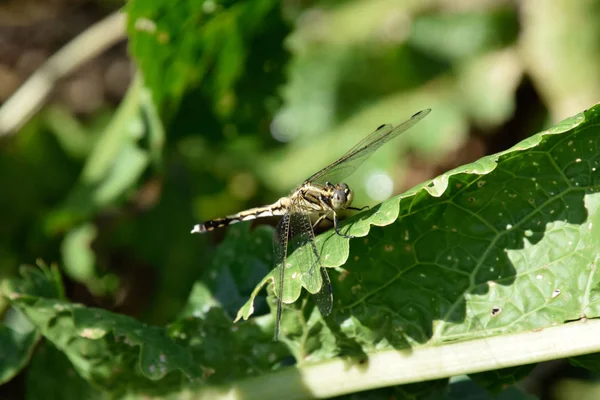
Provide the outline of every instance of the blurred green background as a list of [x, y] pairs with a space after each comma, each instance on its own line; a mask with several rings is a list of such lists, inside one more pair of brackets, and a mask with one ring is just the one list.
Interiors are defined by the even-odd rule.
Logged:
[[[432, 114], [401, 138], [384, 147], [348, 181], [355, 190], [355, 205], [374, 205], [444, 171], [504, 149], [558, 121], [594, 105], [600, 97], [600, 1], [380, 0], [310, 1], [297, 0], [205, 1], [50, 1], [12, 0], [0, 5], [0, 137], [0, 280], [15, 276], [20, 264], [34, 264], [38, 259], [60, 266], [69, 300], [126, 314], [159, 326], [174, 320], [184, 309], [194, 282], [206, 271], [225, 232], [219, 231], [203, 236], [189, 235], [193, 224], [276, 200], [383, 123], [397, 124], [422, 108], [433, 108]], [[127, 23], [100, 28], [100, 37], [115, 35], [110, 47], [95, 39], [76, 45], [74, 53], [80, 56], [96, 46], [99, 54], [85, 58], [69, 67], [69, 54], [48, 66], [49, 59], [68, 43], [86, 35], [86, 30], [124, 7]], [[6, 108], [26, 79], [38, 70], [51, 71], [43, 78], [53, 90], [38, 108], [34, 86], [15, 110]], [[537, 377], [539, 394], [566, 383], [558, 378], [569, 374], [566, 364], [552, 365], [551, 371]], [[239, 307], [266, 271], [248, 271], [248, 280], [229, 310]], [[6, 393], [19, 393], [19, 377], [5, 386]], [[0, 296], [0, 316], [10, 307]], [[19, 121], [17, 128], [9, 123], [8, 115]]]

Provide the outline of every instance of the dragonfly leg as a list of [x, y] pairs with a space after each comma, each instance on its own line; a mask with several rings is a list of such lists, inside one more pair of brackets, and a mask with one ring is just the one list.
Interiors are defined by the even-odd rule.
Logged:
[[351, 235], [346, 235], [342, 234], [339, 230], [338, 224], [337, 213], [334, 212], [333, 215], [334, 228], [336, 233], [338, 235], [348, 239], [352, 239], [356, 237]]
[[327, 219], [327, 214], [322, 214], [313, 225], [313, 229], [317, 227], [324, 219]]

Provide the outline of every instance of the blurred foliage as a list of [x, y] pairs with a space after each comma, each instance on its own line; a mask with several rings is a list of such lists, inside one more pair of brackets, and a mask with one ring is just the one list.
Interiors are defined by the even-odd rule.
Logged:
[[[595, 104], [600, 96], [599, 33], [600, 1], [556, 2], [367, 0], [326, 1], [131, 0], [123, 7], [128, 14], [129, 53], [139, 69], [118, 107], [106, 106], [84, 119], [57, 101], [45, 107], [14, 136], [0, 139], [0, 281], [0, 383], [9, 382], [21, 373], [26, 397], [94, 398], [195, 393], [207, 383], [221, 384], [274, 371], [286, 365], [327, 359], [339, 355], [362, 357], [375, 348], [416, 345], [436, 337], [442, 341], [544, 326], [585, 315], [596, 317], [595, 303], [583, 311], [575, 297], [557, 297], [565, 307], [550, 316], [541, 311], [527, 323], [514, 322], [544, 296], [516, 301], [511, 289], [532, 293], [545, 283], [502, 269], [506, 281], [486, 291], [471, 285], [495, 280], [484, 274], [468, 284], [443, 275], [426, 289], [418, 280], [425, 269], [412, 269], [398, 296], [375, 297], [354, 305], [357, 294], [390, 278], [390, 269], [381, 268], [381, 259], [400, 265], [381, 243], [397, 244], [404, 236], [406, 226], [436, 236], [413, 219], [397, 219], [410, 204], [399, 198], [376, 204], [444, 171], [510, 147], [522, 139]], [[271, 202], [341, 154], [382, 123], [398, 123], [424, 107], [434, 112], [407, 134], [385, 146], [350, 179], [357, 203], [375, 208], [348, 221], [356, 234], [369, 234], [369, 242], [343, 240], [327, 234], [318, 237], [334, 278], [335, 311], [331, 319], [323, 320], [306, 296], [287, 306], [283, 323], [288, 335], [282, 343], [273, 343], [272, 297], [253, 288], [272, 279], [271, 228], [244, 225], [202, 236], [189, 235], [193, 223]], [[579, 234], [587, 247], [598, 238], [585, 230], [595, 217], [593, 195], [596, 185], [594, 170], [584, 170], [597, 159], [599, 146], [585, 147], [582, 142], [576, 153], [542, 159], [537, 170], [519, 169], [528, 152], [505, 153], [506, 169], [496, 169], [495, 158], [487, 158], [438, 178], [465, 185], [485, 171], [492, 189], [477, 191], [478, 196], [498, 197], [492, 190], [514, 186], [504, 174], [539, 179], [543, 189], [528, 197], [526, 182], [513, 188], [522, 190], [504, 212], [517, 223], [531, 213], [527, 199], [543, 203], [547, 184], [561, 174], [578, 180], [580, 198], [569, 197], [569, 188], [560, 193], [572, 219], [548, 232], [524, 225], [521, 237], [533, 246], [511, 254], [510, 267], [531, 266], [555, 249], [572, 255], [572, 235]], [[473, 380], [493, 393], [521, 379], [529, 370], [523, 367], [477, 375], [466, 386], [444, 380], [382, 389], [353, 395], [362, 398], [481, 398]], [[589, 128], [570, 129], [583, 120], [583, 115], [556, 128], [575, 140], [594, 139], [597, 107], [585, 114]], [[423, 185], [402, 196], [440, 208], [445, 198], [426, 197], [426, 191], [449, 196], [453, 187]], [[482, 255], [478, 246], [437, 236], [438, 252], [456, 245], [474, 258]], [[538, 136], [520, 148], [551, 155], [543, 146], [563, 135]], [[445, 299], [480, 317], [469, 318], [447, 312], [442, 293], [459, 292]], [[394, 319], [376, 312], [389, 299], [398, 302]], [[559, 283], [578, 291], [577, 269]], [[383, 335], [379, 328], [398, 323], [404, 335]], [[589, 356], [572, 362], [595, 371], [596, 358]], [[488, 316], [493, 294], [503, 313], [497, 318]], [[249, 321], [231, 323], [242, 305]], [[511, 385], [501, 395], [528, 398]], [[18, 267], [40, 259], [54, 266]], [[584, 250], [572, 265], [579, 265], [593, 253]], [[299, 298], [302, 285], [296, 285], [287, 303]], [[440, 302], [429, 305], [430, 289]]]

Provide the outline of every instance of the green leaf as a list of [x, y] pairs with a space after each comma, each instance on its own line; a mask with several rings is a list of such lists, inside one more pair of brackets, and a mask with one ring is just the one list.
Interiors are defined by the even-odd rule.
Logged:
[[[166, 0], [150, 2], [135, 0], [127, 3], [130, 49], [142, 71], [147, 85], [151, 88], [154, 100], [160, 110], [175, 111], [185, 91], [202, 83], [211, 95], [215, 104], [220, 104], [221, 111], [231, 112], [231, 100], [230, 91], [243, 74], [247, 53], [248, 43], [262, 28], [263, 21], [268, 13], [277, 6], [277, 2], [272, 0], [255, 0], [244, 2], [235, 2], [223, 0], [206, 2], [200, 2], [188, 0], [176, 3]], [[214, 70], [219, 74], [210, 74]]]
[[37, 267], [26, 265], [20, 266], [19, 271], [21, 278], [13, 278], [5, 280], [2, 284], [2, 295], [12, 300], [20, 298], [22, 296], [29, 296], [62, 299], [64, 299], [64, 289], [57, 266], [48, 267], [43, 261], [38, 260]]
[[80, 221], [85, 219], [108, 206], [120, 202], [137, 184], [143, 173], [151, 162], [157, 167], [160, 167], [160, 149], [164, 142], [164, 134], [162, 126], [156, 117], [156, 113], [138, 75], [134, 81], [114, 117], [96, 141], [77, 183], [73, 187], [62, 204], [47, 216], [45, 223], [46, 229], [52, 232], [67, 230]]
[[86, 286], [90, 293], [96, 296], [105, 296], [115, 290], [119, 278], [112, 273], [102, 274], [96, 269], [96, 255], [92, 248], [92, 244], [97, 238], [98, 233], [94, 224], [87, 223], [75, 227], [66, 234], [61, 245], [61, 251], [63, 262], [63, 271], [73, 280]]
[[[281, 363], [290, 355], [284, 345], [272, 341], [273, 323], [270, 315], [234, 326], [232, 320], [210, 297], [208, 289], [201, 294], [197, 286], [187, 311], [194, 314], [185, 316], [164, 328], [150, 326], [129, 317], [52, 298], [53, 293], [47, 290], [56, 284], [54, 275], [48, 274], [48, 269], [23, 268], [23, 279], [14, 279], [4, 285], [4, 292], [32, 333], [34, 342], [42, 335], [53, 345], [37, 356], [32, 379], [37, 382], [40, 368], [55, 359], [58, 364], [55, 380], [62, 374], [68, 375], [72, 367], [82, 379], [114, 396], [126, 393], [167, 393], [190, 387], [201, 387], [207, 383], [220, 383], [268, 372]], [[223, 268], [223, 262], [231, 261], [231, 248], [226, 245], [216, 265], [225, 272], [233, 272], [237, 280], [249, 269], [236, 261], [232, 267], [239, 266], [243, 269]], [[266, 240], [259, 244], [255, 236], [243, 229], [231, 237], [241, 235], [257, 245], [251, 252], [263, 254]], [[94, 391], [80, 379], [73, 377], [73, 391]], [[51, 393], [58, 389], [49, 381], [42, 381]], [[67, 366], [55, 350], [62, 352], [73, 366]], [[225, 297], [229, 293], [216, 289], [215, 294]], [[234, 248], [243, 248], [238, 242], [230, 238], [229, 243], [237, 243]], [[270, 233], [270, 229], [259, 229], [265, 233]], [[15, 361], [5, 366], [17, 366]]]
[[83, 283], [92, 279], [95, 277], [95, 255], [91, 248], [92, 241], [97, 237], [97, 230], [94, 225], [88, 223], [77, 227], [68, 232], [63, 241], [61, 248], [62, 256], [64, 264], [64, 272], [76, 281]]
[[140, 98], [141, 116], [147, 124], [148, 150], [149, 157], [154, 167], [158, 169], [162, 169], [162, 152], [164, 148], [166, 140], [166, 134], [157, 109], [152, 99], [152, 93], [145, 87], [141, 89]]
[[34, 301], [28, 299], [15, 302], [16, 307], [22, 310], [48, 340], [68, 357], [76, 371], [85, 379], [103, 387], [110, 392], [119, 392], [129, 389], [147, 389], [151, 387], [167, 390], [180, 380], [179, 374], [171, 374], [168, 380], [157, 387], [146, 380], [161, 380], [171, 372], [178, 371], [188, 378], [199, 376], [188, 352], [165, 335], [164, 329], [146, 325], [131, 318], [111, 313], [104, 310], [87, 308], [74, 304], [54, 300], [38, 299]]
[[[146, 325], [132, 318], [112, 313], [102, 309], [86, 308], [80, 305], [35, 294], [31, 287], [51, 285], [52, 281], [40, 271], [33, 270], [21, 280], [15, 280], [5, 286], [4, 291], [14, 307], [24, 314], [43, 336], [66, 355], [79, 375], [113, 393], [118, 393], [128, 390], [168, 389], [181, 384], [182, 377], [193, 379], [201, 375], [187, 350], [174, 342], [167, 334], [165, 329]], [[151, 382], [167, 378], [159, 385]]]
[[[0, 330], [0, 346], [3, 350], [0, 354], [0, 383], [6, 382], [13, 378], [26, 365], [33, 353], [36, 344], [41, 336], [39, 331], [33, 323], [16, 307], [10, 307], [4, 314]], [[38, 268], [27, 266], [20, 267], [20, 273], [26, 279], [8, 279], [2, 282], [0, 293], [10, 299], [15, 300], [24, 295], [43, 296], [54, 298], [64, 298], [64, 290], [56, 267], [47, 267], [42, 261], [38, 261]]]
[[10, 308], [5, 314], [0, 327], [0, 346], [3, 350], [0, 353], [0, 384], [6, 383], [21, 371], [27, 363], [33, 352], [35, 344], [40, 337], [39, 333], [24, 315], [14, 308]]
[[[233, 325], [232, 320], [225, 314], [224, 310], [217, 307], [210, 307], [201, 318], [183, 318], [171, 324], [168, 329], [170, 336], [178, 339], [178, 344], [185, 347], [193, 356], [202, 373], [196, 382], [200, 383], [215, 384], [230, 383], [243, 378], [265, 375], [289, 360], [289, 352], [282, 343], [273, 341], [273, 327], [271, 315], [259, 317], [239, 325]], [[199, 389], [206, 389], [207, 385], [194, 385]]]
[[435, 56], [453, 61], [463, 59], [501, 48], [515, 42], [518, 35], [518, 16], [515, 8], [505, 7], [499, 7], [478, 11], [474, 11], [458, 13], [433, 13], [419, 17], [413, 22], [411, 35], [409, 40], [417, 47]]
[[[213, 305], [221, 307], [231, 316], [243, 305], [255, 286], [272, 267], [273, 246], [272, 241], [273, 230], [266, 226], [260, 226], [251, 233], [249, 224], [239, 224], [228, 229], [226, 238], [220, 245], [213, 259], [212, 264], [204, 269], [201, 278], [195, 283], [183, 314], [184, 316], [191, 315], [198, 316], [203, 315]], [[266, 307], [259, 306], [257, 308], [267, 311]], [[260, 303], [265, 303], [264, 299], [260, 298]]]
[[31, 400], [42, 398], [50, 400], [53, 399], [59, 400], [72, 399], [97, 399], [110, 398], [81, 377], [80, 377], [67, 357], [49, 342], [45, 341], [36, 352], [27, 371], [26, 378], [26, 398]]
[[[325, 266], [329, 267], [334, 291], [334, 312], [323, 323], [337, 341], [358, 343], [365, 351], [389, 346], [402, 347], [430, 341], [435, 343], [545, 327], [586, 316], [592, 318], [598, 315], [596, 277], [588, 271], [597, 264], [597, 248], [600, 241], [600, 220], [597, 215], [600, 204], [599, 185], [600, 149], [598, 129], [600, 106], [596, 106], [526, 140], [506, 151], [458, 168], [347, 220], [341, 231], [359, 237], [349, 241], [329, 232], [319, 236], [316, 241]], [[288, 260], [284, 304], [298, 300], [302, 287], [315, 294], [321, 287], [306, 279], [308, 267], [293, 254]], [[247, 303], [239, 310], [237, 319], [248, 318], [252, 312], [253, 297], [267, 282], [273, 282], [277, 272], [273, 270], [257, 287]]]
[[86, 128], [71, 114], [69, 110], [64, 107], [53, 105], [48, 108], [44, 113], [44, 119], [49, 129], [53, 132], [63, 151], [71, 157], [77, 159], [84, 159], [89, 153], [92, 148], [95, 141], [99, 133]]
[[[486, 54], [461, 64], [457, 69], [457, 86], [460, 91], [466, 111], [479, 126], [497, 125], [510, 119], [515, 110], [516, 89], [522, 80], [524, 69], [518, 57], [518, 51], [514, 48], [509, 48], [501, 51]], [[502, 79], [496, 78], [502, 75]]]
[[[600, 71], [595, 67], [600, 61], [600, 27], [596, 22], [600, 17], [600, 7], [595, 3], [591, 4], [564, 0], [549, 2], [544, 2], [537, 5], [530, 3], [524, 3], [520, 13], [521, 35], [519, 41], [519, 50], [524, 67], [544, 105], [555, 120], [569, 115], [597, 101], [600, 88]], [[575, 30], [579, 33], [576, 37], [568, 34]], [[552, 68], [546, 67], [552, 64]], [[547, 23], [554, 20], [552, 24]]]

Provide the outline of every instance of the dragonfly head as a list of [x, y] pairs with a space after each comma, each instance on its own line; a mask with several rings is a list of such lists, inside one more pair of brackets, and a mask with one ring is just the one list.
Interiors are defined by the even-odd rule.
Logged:
[[353, 198], [353, 193], [346, 183], [338, 183], [333, 187], [333, 191], [331, 201], [332, 206], [336, 210], [347, 208], [351, 205]]

